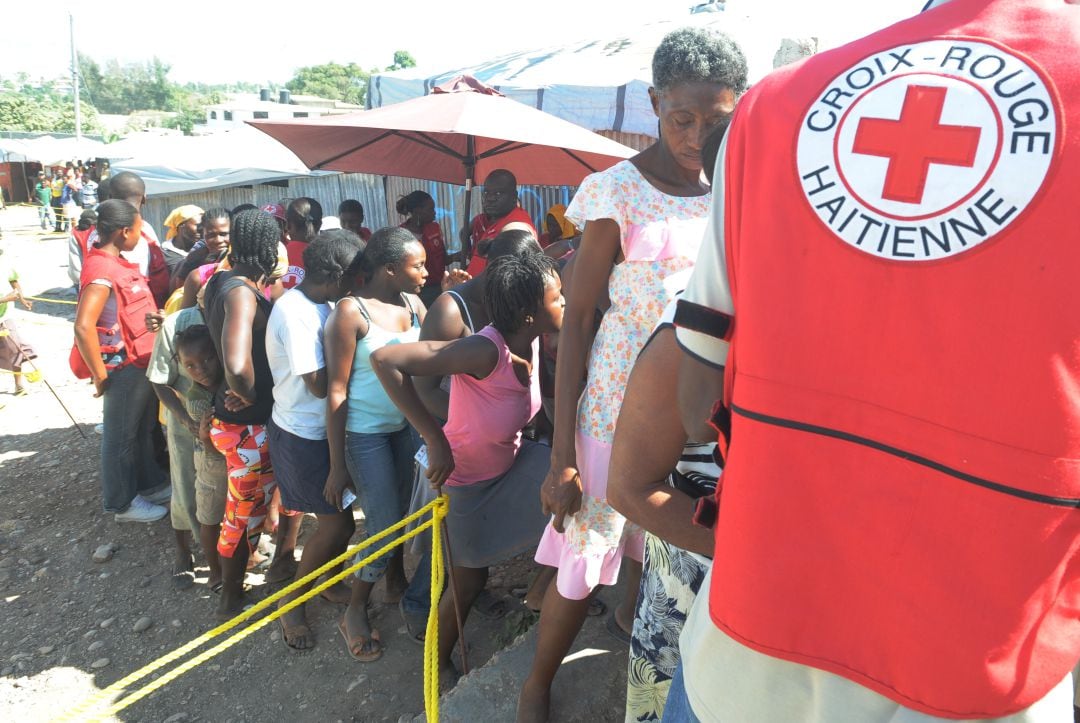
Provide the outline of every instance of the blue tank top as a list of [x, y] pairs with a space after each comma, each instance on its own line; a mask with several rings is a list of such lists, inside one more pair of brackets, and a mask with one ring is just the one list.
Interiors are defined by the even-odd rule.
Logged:
[[348, 388], [346, 431], [369, 434], [389, 433], [401, 430], [406, 426], [406, 419], [386, 393], [371, 366], [370, 357], [373, 352], [387, 345], [418, 341], [420, 329], [419, 317], [408, 298], [402, 295], [411, 318], [411, 327], [403, 332], [390, 332], [374, 323], [363, 302], [358, 297], [353, 297], [369, 326], [365, 336], [357, 342]]

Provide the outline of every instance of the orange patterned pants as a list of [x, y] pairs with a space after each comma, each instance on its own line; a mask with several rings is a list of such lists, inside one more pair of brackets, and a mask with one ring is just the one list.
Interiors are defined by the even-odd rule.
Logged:
[[222, 522], [217, 547], [220, 555], [231, 558], [242, 540], [251, 547], [250, 539], [261, 531], [276, 484], [270, 459], [265, 426], [224, 423], [213, 417], [211, 424], [210, 436], [215, 448], [225, 457], [228, 473], [228, 486], [225, 513]]

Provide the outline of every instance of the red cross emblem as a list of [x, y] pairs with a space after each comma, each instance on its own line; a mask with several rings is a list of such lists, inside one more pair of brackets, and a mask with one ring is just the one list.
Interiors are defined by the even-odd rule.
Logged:
[[943, 125], [940, 121], [947, 91], [945, 87], [911, 85], [907, 89], [899, 119], [862, 118], [856, 130], [852, 152], [888, 158], [889, 162], [882, 192], [883, 199], [919, 205], [922, 201], [930, 166], [936, 164], [970, 167], [974, 165], [982, 130], [976, 126]]

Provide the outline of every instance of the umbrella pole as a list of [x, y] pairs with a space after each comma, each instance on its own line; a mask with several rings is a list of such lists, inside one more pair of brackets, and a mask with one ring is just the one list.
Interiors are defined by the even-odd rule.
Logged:
[[463, 241], [462, 247], [462, 258], [463, 268], [467, 268], [473, 252], [471, 245], [471, 197], [475, 174], [475, 139], [474, 135], [467, 135], [466, 140], [466, 155], [464, 162], [466, 175], [465, 182], [464, 208], [463, 215], [465, 233], [468, 249]]

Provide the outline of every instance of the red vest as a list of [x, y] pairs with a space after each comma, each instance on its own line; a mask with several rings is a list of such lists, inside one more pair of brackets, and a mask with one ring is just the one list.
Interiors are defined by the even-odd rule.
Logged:
[[303, 280], [305, 274], [305, 270], [303, 258], [303, 252], [308, 247], [308, 242], [296, 241], [290, 241], [285, 244], [288, 258], [288, 268], [287, 272], [281, 279], [282, 286], [286, 289], [290, 289], [300, 284]]
[[1064, 679], [1080, 656], [1080, 226], [1074, 218], [1080, 181], [1080, 143], [1066, 134], [1080, 123], [1080, 7], [1049, 0], [955, 0], [935, 10], [767, 77], [742, 100], [726, 142], [725, 237], [736, 319], [726, 378], [732, 428], [716, 531], [710, 610], [713, 622], [732, 637], [759, 652], [837, 673], [913, 709], [950, 718], [999, 717], [1025, 709]]
[[[117, 322], [123, 346], [127, 353], [127, 362], [142, 368], [147, 367], [154, 343], [154, 334], [147, 329], [145, 317], [148, 312], [158, 310], [147, 280], [140, 271], [137, 265], [92, 247], [88, 252], [82, 268], [81, 287], [96, 279], [108, 279], [112, 285], [112, 290], [117, 306]], [[157, 244], [151, 244], [151, 249], [155, 248]]]
[[470, 235], [470, 247], [468, 252], [472, 254], [466, 270], [473, 276], [479, 275], [486, 267], [487, 263], [486, 256], [481, 256], [477, 251], [481, 242], [493, 240], [509, 223], [523, 223], [529, 225], [535, 236], [536, 232], [531, 219], [527, 212], [519, 206], [515, 206], [508, 214], [494, 220], [483, 214], [476, 215], [473, 220]]

